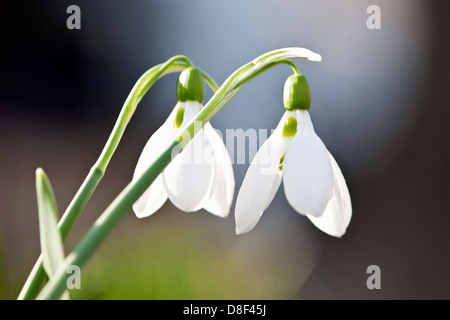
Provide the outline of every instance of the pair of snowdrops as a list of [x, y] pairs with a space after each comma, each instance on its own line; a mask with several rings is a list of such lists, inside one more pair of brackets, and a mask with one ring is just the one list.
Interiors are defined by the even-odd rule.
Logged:
[[[273, 199], [282, 181], [286, 197], [291, 206], [299, 213], [307, 216], [315, 226], [327, 234], [340, 238], [345, 232], [351, 219], [352, 211], [350, 196], [344, 177], [335, 160], [315, 132], [309, 115], [310, 99], [309, 85], [304, 75], [295, 74], [287, 79], [284, 89], [284, 104], [286, 111], [275, 130], [257, 152], [249, 167], [238, 194], [235, 209], [236, 233], [241, 234], [252, 230]], [[157, 211], [168, 199], [181, 210], [191, 212], [203, 209], [220, 217], [227, 217], [230, 211], [234, 195], [235, 183], [231, 160], [222, 139], [208, 121], [181, 153], [176, 156], [133, 206], [136, 216], [140, 218], [146, 217]], [[203, 92], [203, 80], [198, 69], [188, 68], [180, 74], [177, 89], [178, 102], [166, 121], [151, 137], [143, 150], [136, 167], [133, 179], [137, 178], [156, 158], [164, 149], [172, 137], [184, 129], [184, 125], [190, 122], [202, 108]]]

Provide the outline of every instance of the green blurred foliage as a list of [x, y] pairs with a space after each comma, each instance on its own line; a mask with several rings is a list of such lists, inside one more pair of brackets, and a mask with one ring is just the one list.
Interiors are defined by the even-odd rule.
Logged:
[[[299, 298], [300, 286], [311, 270], [311, 262], [313, 257], [301, 254], [301, 262], [293, 259], [288, 248], [298, 242], [279, 242], [277, 232], [270, 234], [256, 231], [245, 236], [237, 237], [234, 232], [232, 223], [213, 216], [205, 212], [195, 213], [181, 213], [169, 205], [153, 216], [145, 219], [138, 219], [131, 213], [107, 239], [81, 271], [81, 290], [74, 289], [70, 291], [71, 299], [196, 299], [282, 299]], [[24, 265], [14, 266], [13, 262], [5, 264], [6, 278], [4, 289], [6, 299], [16, 299], [34, 260]], [[83, 233], [74, 232], [66, 245], [66, 252], [70, 252], [71, 247], [78, 242]], [[0, 279], [0, 295], [3, 289]]]
[[5, 272], [4, 268], [5, 264], [4, 258], [2, 241], [1, 236], [1, 232], [0, 234], [0, 300], [4, 300], [6, 298], [5, 289]]
[[258, 266], [242, 257], [230, 243], [221, 244], [208, 238], [204, 233], [180, 226], [168, 230], [151, 227], [149, 231], [113, 237], [81, 273], [81, 290], [71, 290], [71, 299], [267, 299], [280, 297], [282, 294], [279, 290], [288, 279], [290, 273], [285, 270], [276, 270], [262, 266]]

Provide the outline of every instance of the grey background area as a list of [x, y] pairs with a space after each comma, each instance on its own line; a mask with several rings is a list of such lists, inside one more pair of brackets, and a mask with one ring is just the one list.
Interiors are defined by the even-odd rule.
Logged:
[[[55, 186], [59, 208], [63, 211], [99, 154], [125, 98], [138, 77], [150, 67], [176, 54], [185, 54], [220, 83], [237, 68], [264, 52], [283, 47], [304, 47], [322, 54], [322, 63], [294, 60], [310, 82], [312, 97], [311, 115], [316, 131], [337, 160], [347, 180], [352, 198], [354, 215], [346, 235], [341, 240], [324, 235], [288, 205], [281, 187], [274, 201], [253, 231], [240, 237], [235, 236], [233, 212], [224, 221], [204, 213], [184, 215], [169, 203], [154, 217], [138, 221], [131, 212], [114, 234], [118, 238], [133, 233], [144, 233], [153, 222], [162, 224], [166, 235], [170, 237], [172, 224], [191, 226], [205, 242], [214, 237], [218, 242], [217, 255], [226, 250], [255, 266], [254, 273], [263, 266], [289, 267], [291, 277], [270, 298], [317, 299], [387, 299], [450, 298], [450, 219], [448, 206], [450, 169], [449, 128], [449, 27], [450, 5], [442, 1], [396, 0], [238, 1], [148, 1], [41, 1], [37, 4], [0, 3], [0, 166], [2, 173], [0, 188], [0, 244], [2, 249], [3, 297], [14, 298], [39, 251], [37, 217], [34, 189], [34, 169], [43, 166]], [[142, 101], [97, 192], [68, 240], [67, 249], [73, 248], [89, 225], [131, 178], [138, 157], [147, 139], [163, 122], [176, 102], [175, 88], [176, 76], [170, 75], [158, 82]], [[276, 67], [247, 84], [210, 122], [218, 129], [273, 129], [283, 113], [282, 88], [290, 68]], [[82, 30], [67, 30], [65, 10], [69, 4], [79, 4], [82, 15]], [[366, 289], [366, 268], [373, 264], [381, 266], [382, 290]], [[371, 3], [381, 7], [381, 30], [368, 30], [366, 9]], [[235, 164], [236, 194], [249, 164]], [[215, 299], [221, 296], [207, 295], [200, 298]], [[208, 88], [205, 101], [213, 94]]]

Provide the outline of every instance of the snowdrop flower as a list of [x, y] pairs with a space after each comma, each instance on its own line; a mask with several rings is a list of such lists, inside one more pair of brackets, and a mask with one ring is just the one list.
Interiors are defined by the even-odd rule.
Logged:
[[[136, 216], [140, 218], [146, 217], [157, 211], [165, 202], [169, 198], [174, 205], [180, 209], [187, 212], [197, 211], [202, 208], [217, 216], [224, 217], [228, 215], [233, 198], [235, 182], [230, 158], [222, 139], [208, 121], [180, 154], [175, 157], [172, 161], [143, 194], [133, 206]], [[163, 150], [174, 135], [181, 132], [186, 124], [190, 122], [201, 109], [204, 89], [202, 73], [197, 69], [192, 67], [184, 70], [180, 75], [177, 87], [177, 96], [179, 101], [166, 121], [151, 137], [142, 151], [134, 173], [133, 179], [137, 178], [156, 158]]]
[[284, 103], [286, 111], [274, 132], [262, 146], [255, 156], [247, 172], [237, 198], [235, 213], [236, 227], [236, 233], [240, 234], [250, 231], [256, 225], [264, 211], [272, 201], [283, 180], [285, 194], [290, 205], [299, 213], [307, 216], [316, 227], [328, 234], [339, 238], [344, 234], [351, 219], [352, 209], [349, 192], [344, 177], [335, 160], [315, 132], [308, 112], [310, 105], [310, 94], [307, 79], [302, 75], [292, 75], [286, 82], [284, 89]]

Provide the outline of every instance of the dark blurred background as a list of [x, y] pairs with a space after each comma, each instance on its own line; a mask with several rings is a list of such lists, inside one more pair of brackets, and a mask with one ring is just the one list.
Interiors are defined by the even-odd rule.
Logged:
[[[204, 212], [182, 213], [169, 203], [150, 218], [138, 220], [131, 211], [82, 271], [82, 289], [72, 292], [73, 298], [94, 299], [146, 298], [157, 299], [450, 299], [450, 215], [448, 203], [450, 197], [449, 58], [450, 4], [444, 1], [389, 0], [315, 1], [209, 1], [205, 0], [185, 1], [47, 1], [31, 2], [0, 1], [0, 276], [0, 298], [12, 299], [16, 297], [40, 251], [33, 171], [40, 166], [46, 171], [54, 187], [60, 212], [64, 211], [102, 149], [122, 105], [135, 82], [148, 68], [176, 54], [185, 54], [220, 83], [235, 69], [266, 51], [289, 46], [305, 47], [323, 55], [322, 63], [294, 60], [310, 82], [312, 97], [311, 113], [316, 130], [337, 160], [347, 180], [352, 198], [354, 215], [346, 235], [340, 240], [323, 234], [288, 205], [281, 187], [275, 199], [253, 231], [238, 237], [234, 234], [233, 212], [224, 220]], [[130, 180], [141, 150], [149, 137], [163, 122], [176, 102], [176, 75], [170, 75], [158, 82], [141, 102], [101, 183], [66, 243], [66, 253], [75, 246], [89, 226]], [[291, 70], [279, 67], [264, 74], [245, 86], [210, 122], [218, 129], [274, 128], [282, 114], [282, 87]], [[366, 8], [373, 3], [381, 7], [381, 30], [368, 30]], [[68, 30], [66, 9], [71, 3], [81, 7], [81, 30]], [[381, 290], [367, 290], [367, 266], [375, 264], [381, 267]], [[237, 192], [248, 164], [234, 164]]]

